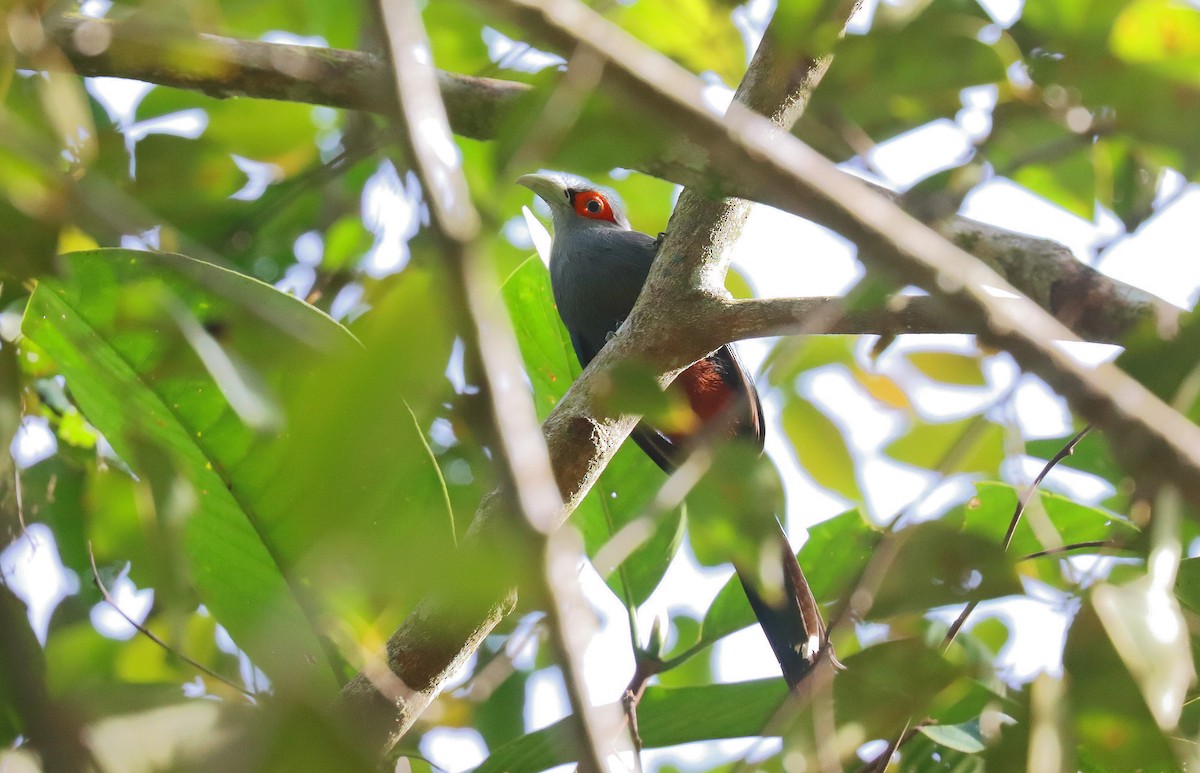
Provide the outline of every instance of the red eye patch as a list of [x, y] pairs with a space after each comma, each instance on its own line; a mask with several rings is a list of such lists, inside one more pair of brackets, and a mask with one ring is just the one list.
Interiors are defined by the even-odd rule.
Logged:
[[614, 213], [606, 197], [597, 191], [579, 191], [573, 198], [574, 209], [578, 215], [587, 218], [616, 222]]

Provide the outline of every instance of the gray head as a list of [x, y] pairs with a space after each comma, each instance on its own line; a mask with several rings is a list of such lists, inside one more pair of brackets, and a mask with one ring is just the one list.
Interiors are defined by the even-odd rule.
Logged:
[[612, 190], [596, 185], [581, 177], [560, 172], [546, 172], [521, 176], [516, 182], [530, 189], [548, 204], [551, 212], [555, 236], [563, 235], [579, 229], [608, 229], [631, 230], [620, 197]]

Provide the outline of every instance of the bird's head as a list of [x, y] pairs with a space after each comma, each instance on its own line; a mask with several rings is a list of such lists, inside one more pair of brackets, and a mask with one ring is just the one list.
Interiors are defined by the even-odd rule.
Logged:
[[516, 182], [530, 189], [548, 205], [551, 212], [555, 232], [560, 233], [582, 227], [617, 228], [629, 230], [630, 226], [621, 201], [615, 192], [596, 185], [583, 178], [563, 173], [548, 172], [521, 176]]

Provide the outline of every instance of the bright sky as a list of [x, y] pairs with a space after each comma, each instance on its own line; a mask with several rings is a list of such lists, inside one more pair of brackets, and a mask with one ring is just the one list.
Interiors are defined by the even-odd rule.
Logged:
[[[1097, 249], [1121, 234], [1118, 220], [1103, 212], [1098, 223], [1087, 222], [1003, 179], [993, 179], [972, 192], [961, 213], [980, 221], [1055, 239], [1068, 245], [1083, 262], [1189, 309], [1200, 291], [1200, 269], [1189, 227], [1200, 218], [1200, 189], [1176, 175], [1165, 180], [1160, 198], [1171, 203], [1136, 234], [1097, 255]], [[907, 418], [879, 408], [843, 370], [826, 368], [804, 376], [802, 390], [843, 428], [859, 459], [872, 517], [886, 518], [927, 494], [921, 513], [938, 511], [971, 495], [970, 479], [959, 477], [927, 493], [930, 477], [885, 458], [881, 450], [905, 429]], [[758, 207], [735, 250], [734, 263], [755, 287], [775, 295], [837, 295], [849, 289], [863, 272], [846, 241], [819, 227], [765, 207]], [[935, 385], [910, 368], [906, 373], [898, 354], [918, 348], [973, 351], [968, 336], [912, 336], [893, 346], [880, 363], [907, 389], [922, 417], [947, 419], [969, 414], [1017, 382], [1016, 416], [1026, 436], [1061, 436], [1071, 420], [1062, 401], [1034, 377], [1023, 376], [1005, 354], [987, 358], [987, 388], [968, 390]], [[962, 109], [954, 120], [940, 120], [879, 145], [868, 157], [873, 175], [898, 189], [964, 159], [974, 139], [986, 135], [994, 88], [964, 91]], [[982, 605], [972, 621], [994, 616], [1020, 621], [1000, 660], [1008, 679], [1023, 683], [1042, 671], [1057, 673], [1070, 600], [1056, 591], [1028, 582], [1027, 597]], [[418, 182], [382, 163], [363, 193], [363, 221], [377, 238], [363, 265], [372, 277], [395, 273], [407, 263], [407, 242], [419, 227]], [[78, 591], [80, 578], [62, 566], [51, 530], [34, 523], [23, 536], [0, 553], [0, 573], [29, 607], [34, 630], [43, 641], [53, 609], [62, 598]], [[603, 625], [584, 658], [591, 701], [617, 701], [633, 669], [625, 612], [589, 564], [581, 568], [581, 579]], [[815, 487], [797, 464], [778, 423], [778, 402], [767, 394], [768, 452], [783, 472], [788, 498], [787, 527], [796, 547], [803, 543], [809, 526], [846, 509], [851, 504]], [[150, 85], [94, 77], [87, 86], [124, 131], [133, 167], [133, 145], [152, 132], [197, 137], [205, 131], [208, 117], [199, 109], [139, 122], [133, 116]], [[699, 567], [685, 550], [672, 564], [662, 584], [639, 612], [639, 625], [647, 631], [656, 616], [684, 613], [699, 617], [731, 573]], [[713, 667], [719, 681], [736, 681], [778, 675], [778, 668], [760, 630], [751, 628], [722, 640], [713, 650]], [[708, 767], [754, 750], [755, 757], [778, 748], [777, 742], [752, 740], [691, 745], [646, 753], [648, 766]], [[453, 773], [478, 764], [485, 752], [478, 734], [468, 728], [429, 732], [421, 749], [431, 760]], [[526, 727], [531, 730], [558, 720], [569, 711], [560, 673], [551, 667], [530, 678]], [[489, 28], [481, 34], [498, 66], [527, 72], [561, 63], [560, 58], [522, 46]], [[19, 466], [28, 467], [56, 452], [55, 438], [44, 419], [27, 416], [10, 449]], [[315, 231], [296, 241], [296, 259], [278, 285], [303, 295], [311, 284], [324, 245]], [[128, 616], [140, 621], [152, 610], [154, 590], [135, 587], [126, 568], [110, 589]], [[732, 14], [751, 51], [773, 7], [773, 0], [751, 0]], [[1092, 502], [1108, 495], [1107, 484], [1083, 475], [1055, 472], [1047, 484]], [[252, 159], [236, 158], [248, 181], [235, 198], [257, 199], [279, 171]], [[110, 608], [98, 604], [91, 620], [106, 636], [128, 638], [134, 630]], [[1010, 25], [1020, 11], [1019, 1], [986, 3], [997, 24]], [[515, 243], [531, 248], [534, 236], [516, 214], [504, 231]], [[740, 346], [752, 369], [762, 362], [771, 342], [754, 341]], [[1012, 482], [1025, 483], [1042, 465], [1028, 459], [1008, 471]], [[241, 655], [244, 682], [262, 689], [266, 678]], [[1091, 362], [1116, 355], [1112, 347], [1094, 347], [1078, 351]], [[351, 291], [335, 310], [337, 316], [357, 310], [358, 296]], [[86, 0], [83, 12], [103, 16], [110, 4], [104, 0]], [[865, 29], [876, 4], [868, 1], [855, 22]], [[714, 84], [709, 97], [727, 102], [732, 91]], [[154, 245], [151, 234], [128, 238], [130, 246]], [[0, 333], [11, 339], [14, 318], [0, 318]], [[230, 653], [237, 647], [222, 630], [217, 644]], [[313, 120], [333, 125], [329, 112], [317, 107]], [[779, 244], [804, 245], [793, 254], [779, 254]], [[275, 32], [270, 39], [320, 44]], [[533, 667], [528, 646], [517, 664]]]

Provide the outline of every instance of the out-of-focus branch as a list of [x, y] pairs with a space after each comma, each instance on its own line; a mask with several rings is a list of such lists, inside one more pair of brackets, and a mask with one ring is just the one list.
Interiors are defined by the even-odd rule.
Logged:
[[[817, 221], [857, 242], [862, 259], [897, 282], [917, 284], [943, 300], [948, 312], [1011, 353], [1021, 366], [1041, 377], [1069, 401], [1075, 410], [1122, 441], [1118, 446], [1125, 468], [1148, 485], [1175, 483], [1192, 502], [1200, 502], [1200, 429], [1113, 365], [1093, 367], [1080, 364], [1055, 343], [1079, 339], [991, 269], [903, 212], [897, 205], [850, 178], [798, 139], [780, 132], [774, 124], [734, 102], [724, 117], [714, 114], [704, 101], [701, 81], [619, 29], [568, 0], [504, 0], [496, 5], [526, 29], [563, 50], [587, 49], [604, 58], [603, 86], [634, 110], [651, 110], [665, 124], [688, 127], [689, 137], [708, 150], [711, 166], [720, 172], [752, 178], [763, 195], [788, 203], [788, 209], [807, 211]], [[681, 300], [662, 270], [654, 272], [630, 318], [640, 322], [622, 329], [645, 359], [669, 367], [695, 350], [690, 347], [711, 306], [724, 304], [723, 298], [697, 293]], [[1017, 296], [1009, 303], [999, 303], [992, 290]], [[687, 277], [686, 267], [677, 267], [675, 277]], [[715, 332], [705, 343], [712, 343], [721, 337]]]
[[[57, 18], [47, 31], [79, 75], [119, 77], [201, 92], [219, 98], [242, 96], [293, 101], [383, 113], [392, 108], [388, 66], [374, 56], [361, 52], [238, 39], [150, 25], [143, 21], [120, 22], [69, 15]], [[1116, 342], [1138, 321], [1155, 318], [1156, 310], [1168, 308], [1166, 303], [1079, 263], [1065, 247], [1052, 241], [1008, 231], [955, 216], [935, 224], [934, 228], [963, 249], [976, 255], [1037, 303], [1086, 340]], [[691, 146], [686, 151], [651, 159], [631, 155], [622, 165], [695, 189], [712, 198], [731, 196], [766, 204], [806, 217], [813, 213], [796, 196], [763, 188], [745, 168], [716, 168], [703, 151]], [[483, 140], [495, 138], [502, 123], [530, 90], [527, 84], [437, 71], [438, 83], [452, 128], [457, 134]], [[888, 333], [897, 326], [889, 323], [879, 330], [865, 332]]]
[[[237, 39], [155, 24], [140, 18], [119, 22], [70, 14], [55, 19], [46, 31], [79, 75], [119, 77], [201, 92], [216, 98], [244, 96], [298, 102], [388, 114], [395, 105], [388, 63], [364, 52]], [[456, 134], [485, 140], [495, 137], [500, 120], [516, 99], [530, 90], [525, 84], [437, 71], [436, 79]]]
[[[483, 502], [468, 535], [469, 549], [496, 547], [489, 540], [505, 532], [508, 545], [526, 548], [512, 558], [515, 564], [534, 558], [536, 570], [529, 572], [535, 594], [548, 605], [548, 623], [578, 723], [581, 770], [597, 773], [605, 769], [603, 749], [610, 748], [622, 723], [618, 712], [592, 709], [586, 695], [581, 659], [590, 634], [590, 608], [579, 587], [575, 569], [583, 559], [582, 547], [570, 532], [553, 533], [562, 518], [562, 502], [529, 392], [524, 389], [519, 348], [500, 299], [498, 283], [476, 245], [481, 221], [472, 204], [432, 67], [428, 41], [415, 0], [378, 0], [378, 12], [394, 74], [400, 114], [396, 122], [399, 136], [419, 174], [431, 215], [431, 228], [447, 265], [450, 290], [462, 318], [468, 321], [466, 355], [475, 362], [491, 409], [484, 435], [491, 438], [504, 474], [503, 490]], [[487, 602], [494, 594], [511, 598], [511, 592], [486, 587], [479, 589], [484, 602], [478, 610], [446, 609], [445, 603], [432, 598], [389, 640], [386, 672], [359, 674], [342, 693], [342, 709], [363, 728], [373, 731], [372, 741], [390, 748], [449, 677], [450, 667], [469, 655], [506, 608], [505, 601]], [[462, 618], [465, 611], [479, 623], [468, 638], [449, 636], [431, 610]], [[409, 679], [433, 660], [441, 665], [413, 694]], [[506, 518], [516, 503], [525, 520]], [[497, 584], [496, 578], [479, 577], [479, 585]], [[410, 686], [410, 691], [386, 689], [397, 684]]]

